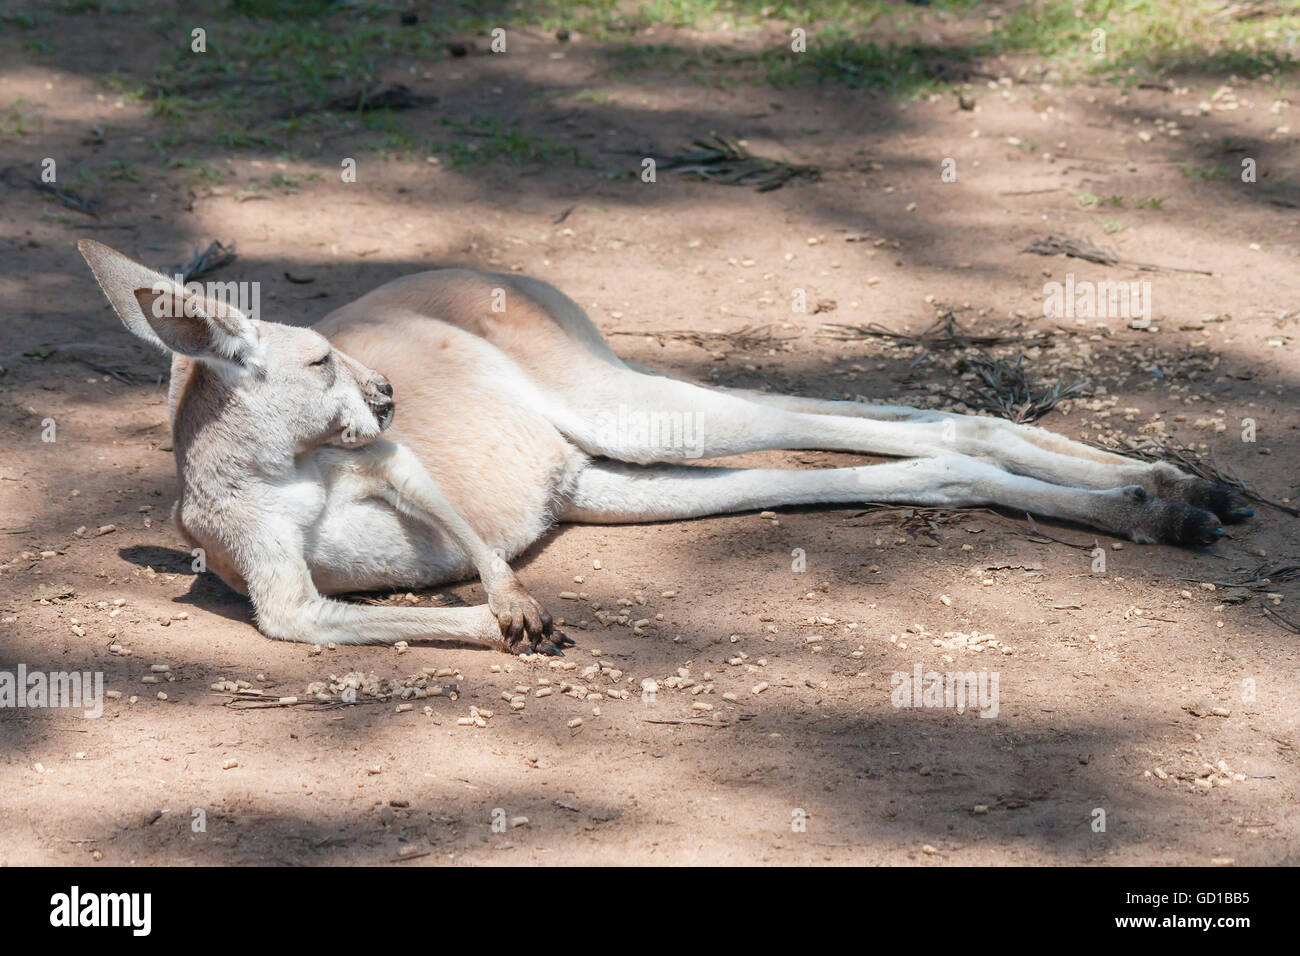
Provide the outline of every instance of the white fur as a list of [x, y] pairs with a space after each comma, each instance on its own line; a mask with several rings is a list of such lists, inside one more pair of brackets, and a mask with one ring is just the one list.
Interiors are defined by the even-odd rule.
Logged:
[[[1193, 479], [1168, 465], [1134, 462], [1025, 425], [947, 413], [702, 387], [618, 360], [580, 307], [545, 283], [523, 277], [447, 270], [399, 279], [334, 312], [313, 330], [250, 320], [226, 303], [186, 300], [184, 289], [99, 243], [84, 240], [78, 245], [112, 304], [132, 333], [175, 354], [169, 402], [181, 490], [175, 518], [186, 539], [207, 552], [210, 568], [253, 599], [259, 629], [273, 638], [321, 643], [389, 642], [422, 637], [455, 637], [506, 649], [557, 650], [564, 642], [506, 563], [559, 520], [605, 522], [666, 520], [784, 505], [879, 501], [950, 507], [992, 504], [1088, 523], [1144, 541], [1167, 507], [1157, 495], [1186, 488]], [[888, 464], [821, 470], [700, 468], [686, 462], [764, 449], [801, 447], [903, 457]], [[355, 605], [328, 597], [349, 591], [419, 587], [472, 575], [483, 578], [488, 604], [457, 609]], [[614, 414], [675, 417], [695, 427], [690, 441], [667, 445], [610, 427]], [[395, 392], [402, 415], [384, 438]], [[506, 312], [492, 306], [502, 293]], [[152, 308], [161, 295], [170, 307]]]

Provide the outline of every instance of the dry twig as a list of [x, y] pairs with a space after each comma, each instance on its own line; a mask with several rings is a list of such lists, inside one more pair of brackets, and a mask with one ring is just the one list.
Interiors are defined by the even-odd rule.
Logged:
[[234, 242], [228, 246], [215, 239], [207, 248], [201, 251], [195, 249], [190, 259], [166, 273], [181, 276], [182, 283], [204, 276], [234, 261], [237, 256]]
[[658, 160], [659, 168], [672, 169], [706, 181], [726, 185], [755, 186], [759, 193], [774, 190], [797, 178], [820, 179], [820, 170], [814, 166], [792, 164], [781, 161], [756, 156], [735, 142], [715, 133], [711, 137], [693, 140], [689, 149]]
[[1049, 256], [1062, 255], [1104, 265], [1127, 265], [1146, 271], [1170, 271], [1204, 275], [1213, 275], [1207, 270], [1182, 268], [1122, 259], [1114, 250], [1099, 246], [1087, 238], [1073, 237], [1063, 233], [1055, 233], [1034, 241], [1021, 252]]
[[614, 331], [606, 334], [654, 338], [662, 348], [667, 341], [682, 341], [704, 348], [723, 345], [743, 350], [757, 348], [771, 348], [781, 343], [795, 339], [799, 335], [779, 336], [770, 331], [773, 325], [745, 326], [731, 332], [706, 332], [691, 330]]

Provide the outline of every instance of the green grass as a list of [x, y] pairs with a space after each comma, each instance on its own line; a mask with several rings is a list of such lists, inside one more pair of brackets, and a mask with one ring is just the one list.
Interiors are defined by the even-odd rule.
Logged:
[[224, 181], [224, 175], [209, 162], [191, 158], [174, 158], [167, 161], [165, 165], [167, 169], [179, 169], [186, 170], [187, 174], [185, 178], [187, 185], [194, 187], [205, 185], [216, 185]]
[[509, 123], [494, 117], [476, 117], [468, 122], [447, 118], [442, 123], [454, 131], [452, 138], [431, 139], [427, 144], [428, 152], [445, 154], [453, 167], [463, 167], [485, 163], [500, 159], [518, 164], [562, 160], [578, 166], [589, 165], [576, 148], [556, 143], [548, 138], [530, 134], [523, 130], [517, 120]]
[[118, 158], [110, 159], [107, 165], [107, 175], [109, 179], [130, 182], [139, 182], [140, 178], [138, 170], [139, 164], [134, 162]]
[[861, 40], [846, 31], [832, 29], [810, 36], [806, 52], [796, 53], [785, 49], [765, 54], [767, 83], [779, 88], [804, 83], [839, 83], [851, 87], [874, 87], [895, 95], [915, 96], [930, 92], [960, 78], [960, 65], [980, 54], [981, 48], [975, 45], [939, 47], [923, 43], [883, 44]]
[[323, 176], [318, 172], [314, 172], [299, 174], [277, 172], [270, 177], [270, 185], [289, 193], [297, 193], [305, 183], [322, 180]]
[[27, 101], [20, 97], [7, 107], [0, 111], [0, 136], [23, 136], [42, 128], [43, 124], [39, 114]]
[[1154, 197], [1132, 200], [1116, 194], [1104, 197], [1085, 192], [1076, 195], [1077, 200], [1081, 206], [1090, 207], [1100, 207], [1107, 206], [1117, 208], [1128, 206], [1135, 208], [1149, 208], [1153, 210], [1160, 210], [1163, 206], [1165, 199], [1161, 197]]
[[[1300, 64], [1285, 37], [1285, 30], [1300, 28], [1300, 17], [1293, 4], [1289, 13], [1243, 21], [1209, 21], [1216, 7], [1189, 0], [1039, 0], [1021, 7], [1006, 19], [990, 40], [1001, 50], [1037, 53], [1070, 70], [1119, 76], [1143, 76], [1162, 73], [1257, 76], [1296, 70]], [[1094, 29], [1105, 30], [1105, 54], [1093, 52]]]
[[1220, 180], [1229, 178], [1231, 173], [1228, 167], [1220, 163], [1211, 165], [1199, 165], [1191, 163], [1182, 163], [1180, 168], [1186, 178], [1194, 180]]
[[[1300, 11], [1242, 21], [1209, 21], [1214, 5], [1197, 0], [1026, 0], [1000, 4], [1004, 17], [987, 19], [988, 6], [972, 0], [935, 0], [925, 8], [895, 0], [508, 0], [469, 0], [418, 6], [419, 24], [401, 26], [395, 5], [374, 0], [196, 0], [185, 16], [207, 24], [208, 53], [197, 56], [179, 42], [144, 81], [113, 73], [103, 84], [128, 102], [141, 102], [187, 140], [262, 151], [315, 149], [327, 134], [354, 132], [358, 123], [370, 134], [369, 148], [395, 157], [418, 153], [425, 145], [406, 114], [342, 116], [311, 113], [283, 120], [285, 108], [318, 106], [340, 88], [370, 84], [400, 66], [446, 63], [445, 40], [475, 36], [480, 48], [490, 28], [580, 31], [604, 57], [611, 82], [692, 83], [715, 87], [762, 84], [777, 88], [829, 85], [879, 90], [895, 98], [915, 98], [966, 83], [974, 70], [1006, 72], [1006, 65], [980, 65], [984, 59], [1003, 54], [1040, 58], [1068, 77], [1097, 76], [1128, 83], [1159, 74], [1275, 76], [1281, 93], [1290, 91], [1300, 49], [1287, 32], [1300, 33]], [[500, 158], [510, 161], [581, 161], [573, 148], [500, 124], [431, 145], [458, 166]], [[137, 9], [134, 1], [64, 0], [1, 17], [31, 54], [57, 55], [60, 47], [53, 25], [58, 16], [93, 15]], [[21, 135], [29, 123], [11, 112], [0, 115], [0, 134]], [[611, 99], [594, 81], [593, 87], [573, 94], [578, 101], [603, 105]], [[187, 32], [175, 13], [166, 12], [154, 29]], [[795, 26], [807, 31], [807, 51], [793, 52], [789, 34]], [[1092, 52], [1095, 29], [1106, 30], [1106, 54]], [[710, 30], [710, 41], [671, 31], [677, 28]]]

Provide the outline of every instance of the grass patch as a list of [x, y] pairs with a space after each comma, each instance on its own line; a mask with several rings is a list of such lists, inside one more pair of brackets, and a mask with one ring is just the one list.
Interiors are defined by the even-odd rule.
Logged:
[[[924, 7], [895, 0], [511, 0], [465, 0], [412, 7], [419, 21], [403, 26], [397, 6], [373, 0], [196, 0], [188, 18], [208, 23], [207, 54], [196, 55], [182, 42], [144, 83], [113, 73], [103, 84], [127, 101], [141, 102], [192, 142], [218, 142], [225, 147], [287, 150], [326, 126], [316, 119], [286, 120], [285, 105], [308, 112], [321, 109], [342, 86], [366, 88], [393, 67], [444, 62], [446, 40], [474, 38], [480, 50], [490, 29], [546, 31], [563, 27], [597, 41], [612, 75], [662, 83], [683, 81], [716, 87], [763, 83], [776, 88], [827, 85], [875, 89], [901, 99], [941, 92], [981, 75], [978, 61], [1002, 54], [1037, 56], [1067, 73], [1111, 76], [1132, 83], [1159, 73], [1256, 76], [1272, 74], [1284, 91], [1300, 50], [1300, 13], [1292, 0], [1280, 0], [1253, 19], [1234, 19], [1219, 0], [1021, 0], [998, 7], [1006, 15], [989, 19], [991, 8], [974, 0], [933, 0]], [[458, 166], [501, 157], [515, 162], [579, 158], [573, 148], [503, 127], [466, 134], [484, 141], [435, 143]], [[66, 1], [0, 17], [31, 53], [59, 55], [57, 36], [19, 32], [50, 26], [50, 14], [91, 16], [136, 9], [133, 2]], [[419, 151], [419, 138], [401, 127], [366, 128], [380, 134], [375, 148], [391, 153]], [[698, 43], [666, 31], [690, 27], [727, 36], [726, 42]], [[591, 88], [573, 95], [585, 103], [608, 104], [609, 94]], [[168, 11], [155, 28], [183, 32], [178, 15]], [[790, 33], [797, 28], [806, 31], [806, 50], [794, 52]], [[6, 115], [0, 127], [11, 135], [24, 124]], [[1093, 49], [1099, 35], [1105, 49]]]
[[467, 122], [446, 117], [442, 123], [455, 132], [454, 139], [431, 139], [427, 144], [428, 151], [446, 155], [453, 167], [465, 167], [501, 159], [517, 164], [563, 160], [577, 166], [590, 166], [575, 147], [556, 143], [548, 138], [530, 134], [522, 129], [518, 120], [508, 123], [498, 118], [477, 117]]
[[852, 87], [870, 86], [894, 95], [914, 96], [935, 91], [939, 87], [964, 78], [962, 66], [982, 52], [981, 46], [971, 45], [941, 47], [922, 43], [883, 45], [859, 39], [842, 30], [831, 30], [810, 39], [805, 53], [782, 50], [764, 55], [767, 82], [778, 88], [804, 82], [824, 83], [835, 82]]
[[1226, 4], [1209, 4], [1192, 0], [1040, 0], [1026, 4], [1009, 16], [990, 39], [1001, 50], [1033, 52], [1057, 62], [1061, 66], [1091, 73], [1118, 74], [1139, 77], [1155, 74], [1222, 75], [1235, 74], [1246, 77], [1293, 71], [1300, 65], [1287, 32], [1300, 29], [1300, 17], [1293, 3], [1281, 3], [1252, 19], [1236, 19], [1220, 15]]
[[107, 177], [111, 180], [130, 182], [140, 182], [140, 176], [138, 170], [139, 164], [134, 162], [118, 158], [119, 159], [110, 159], [107, 165]]
[[1193, 180], [1220, 180], [1227, 179], [1230, 175], [1230, 169], [1221, 163], [1213, 164], [1196, 164], [1188, 162], [1179, 165], [1184, 177]]
[[1149, 208], [1155, 210], [1160, 210], [1166, 200], [1162, 197], [1152, 197], [1135, 200], [1129, 200], [1118, 194], [1103, 197], [1085, 192], [1076, 195], [1076, 199], [1082, 207], [1101, 207], [1105, 206], [1121, 208], [1127, 205], [1136, 208]]
[[24, 136], [43, 127], [43, 123], [37, 110], [29, 103], [20, 97], [7, 107], [0, 111], [0, 136]]
[[177, 169], [186, 171], [185, 181], [189, 186], [194, 187], [206, 185], [217, 185], [224, 181], [224, 175], [209, 162], [197, 159], [179, 157], [168, 160], [164, 167], [170, 170]]
[[296, 193], [308, 182], [320, 181], [323, 177], [321, 173], [315, 172], [297, 174], [293, 173], [283, 173], [277, 172], [270, 177], [270, 184], [288, 193]]

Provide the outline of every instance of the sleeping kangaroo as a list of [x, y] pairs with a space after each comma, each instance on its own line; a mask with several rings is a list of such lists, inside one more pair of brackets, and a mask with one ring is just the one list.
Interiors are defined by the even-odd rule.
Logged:
[[[697, 385], [619, 360], [581, 307], [548, 284], [532, 278], [452, 269], [425, 272], [389, 282], [306, 329], [251, 319], [224, 301], [199, 295], [100, 243], [84, 239], [77, 245], [117, 313], [135, 335], [172, 353], [169, 410], [180, 483], [175, 524], [224, 582], [252, 598], [258, 629], [271, 638], [316, 643], [389, 643], [412, 638], [455, 638], [517, 653], [559, 654], [571, 642], [522, 586], [507, 564], [558, 522], [612, 523], [662, 521], [788, 505], [887, 502], [944, 507], [995, 505], [1078, 522], [1141, 541], [1204, 546], [1225, 533], [1220, 525], [1253, 514], [1237, 492], [1162, 463], [1143, 463], [1072, 442], [1051, 432], [998, 419]], [[801, 470], [701, 467], [686, 462], [764, 449], [817, 449], [889, 456], [900, 460], [856, 467]], [[364, 606], [329, 598], [340, 593], [431, 586], [476, 575], [485, 585], [487, 605], [459, 608]]]

